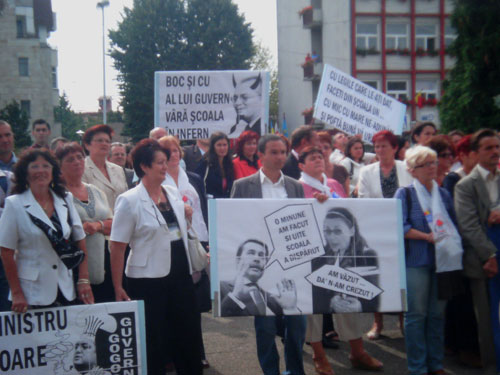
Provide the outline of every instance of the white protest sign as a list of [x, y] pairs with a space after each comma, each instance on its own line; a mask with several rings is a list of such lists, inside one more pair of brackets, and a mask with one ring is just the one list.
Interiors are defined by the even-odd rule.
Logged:
[[120, 374], [138, 375], [147, 373], [144, 312], [144, 303], [140, 301], [86, 305], [30, 310], [22, 314], [6, 312], [0, 314], [0, 374], [37, 375], [43, 374], [61, 375], [85, 373], [98, 375]]
[[[397, 199], [330, 199], [323, 203], [313, 199], [216, 199], [209, 202], [211, 281], [214, 300], [214, 314], [221, 316], [233, 316], [287, 314], [307, 314], [353, 312], [396, 312], [404, 310], [406, 303], [405, 294], [406, 284], [404, 248], [401, 202]], [[284, 294], [296, 296], [296, 300], [284, 301]]]
[[[306, 277], [310, 281], [312, 285], [355, 297], [358, 297], [367, 300], [371, 300], [382, 293], [382, 289], [363, 278], [362, 274], [356, 273], [357, 268], [353, 268], [350, 270], [339, 267], [337, 258], [335, 265], [323, 265], [323, 266]], [[377, 275], [379, 270], [375, 267], [362, 267], [366, 269], [359, 271], [360, 272], [366, 274], [367, 269], [370, 268], [370, 275]]]
[[225, 133], [231, 138], [237, 138], [244, 130], [252, 130], [260, 134], [266, 133], [269, 105], [269, 88], [270, 76], [268, 72], [262, 71], [164, 71], [155, 73], [155, 126], [165, 128], [170, 134], [178, 137], [182, 140], [203, 139], [209, 138], [213, 132], [220, 131]]
[[288, 205], [273, 213], [265, 217], [266, 224], [271, 238], [272, 244], [274, 250], [266, 267], [269, 267], [276, 259], [285, 270], [295, 266], [309, 261], [319, 256], [324, 255], [324, 250], [316, 218], [311, 204], [305, 204], [303, 205]]
[[379, 91], [349, 75], [325, 63], [320, 87], [314, 109], [314, 118], [324, 122], [327, 128], [336, 128], [350, 135], [360, 134], [365, 142], [371, 143], [372, 136], [377, 132], [383, 130], [389, 130], [396, 134], [402, 133], [406, 110], [406, 106], [397, 100]]

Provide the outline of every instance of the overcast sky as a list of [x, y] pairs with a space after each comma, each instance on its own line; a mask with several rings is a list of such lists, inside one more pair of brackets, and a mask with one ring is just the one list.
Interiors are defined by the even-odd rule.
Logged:
[[[97, 1], [65, 0], [52, 0], [53, 11], [57, 13], [57, 30], [50, 35], [49, 44], [58, 49], [58, 83], [60, 94], [66, 92], [73, 109], [77, 112], [98, 111], [98, 97], [103, 95], [102, 44], [102, 15], [101, 10], [96, 8]], [[260, 41], [271, 50], [273, 55], [277, 60], [276, 0], [232, 0], [238, 5], [239, 10], [252, 25], [255, 39]], [[110, 6], [105, 9], [105, 17], [106, 29], [116, 29], [118, 23], [121, 19], [122, 10], [126, 6], [131, 7], [134, 0], [110, 0]], [[106, 94], [113, 98], [113, 111], [117, 108], [119, 97], [117, 82], [117, 73], [112, 66], [112, 59], [107, 55], [106, 60]], [[108, 50], [109, 40], [105, 49]]]

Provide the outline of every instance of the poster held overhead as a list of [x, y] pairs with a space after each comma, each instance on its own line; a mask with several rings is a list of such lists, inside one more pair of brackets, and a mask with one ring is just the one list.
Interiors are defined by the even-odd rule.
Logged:
[[165, 128], [170, 134], [178, 137], [183, 140], [208, 139], [213, 132], [222, 131], [231, 138], [237, 138], [244, 130], [252, 130], [262, 135], [268, 131], [269, 99], [269, 87], [270, 77], [269, 72], [263, 71], [164, 71], [155, 73], [155, 126]]
[[401, 134], [403, 130], [404, 119], [406, 111], [406, 106], [397, 100], [345, 73], [325, 63], [320, 87], [314, 109], [313, 117], [325, 123], [326, 128], [336, 128], [350, 135], [361, 135], [364, 142], [371, 143], [372, 136], [377, 132], [383, 130], [389, 130], [396, 134]]

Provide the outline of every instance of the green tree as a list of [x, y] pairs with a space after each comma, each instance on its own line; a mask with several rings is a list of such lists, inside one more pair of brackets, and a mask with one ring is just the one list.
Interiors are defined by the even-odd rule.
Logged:
[[449, 79], [443, 82], [444, 94], [439, 106], [443, 130], [459, 129], [469, 134], [482, 127], [498, 128], [500, 123], [500, 109], [495, 103], [495, 97], [500, 94], [500, 28], [498, 17], [500, 13], [500, 2], [496, 0], [456, 0], [455, 8], [451, 18], [452, 26], [457, 30], [457, 37], [449, 49], [450, 54], [456, 57], [456, 64], [450, 72]]
[[63, 95], [59, 97], [59, 105], [56, 107], [54, 107], [54, 115], [55, 121], [61, 123], [62, 132], [62, 136], [70, 140], [77, 141], [79, 140], [79, 136], [76, 133], [76, 131], [85, 129], [84, 123], [81, 117], [79, 116], [72, 110], [66, 93], [63, 93]]
[[242, 16], [238, 15], [237, 6], [230, 0], [134, 0], [133, 8], [124, 10], [123, 20], [119, 23], [117, 31], [110, 31], [111, 53], [115, 67], [119, 72], [119, 77], [125, 123], [125, 133], [135, 141], [145, 137], [153, 125], [154, 115], [154, 72], [168, 70], [208, 70], [247, 69], [254, 50], [252, 42], [252, 30]]
[[0, 119], [1, 119], [9, 123], [11, 127], [14, 134], [15, 143], [16, 149], [21, 149], [25, 147], [30, 146], [32, 142], [29, 132], [29, 120], [28, 116], [26, 112], [22, 110], [18, 102], [13, 101], [0, 110]]

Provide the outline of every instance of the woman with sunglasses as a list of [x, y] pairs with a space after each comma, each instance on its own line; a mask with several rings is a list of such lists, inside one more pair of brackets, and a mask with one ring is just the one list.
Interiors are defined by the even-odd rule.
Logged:
[[[146, 336], [148, 375], [165, 374], [166, 358], [165, 353], [170, 352], [178, 374], [202, 375], [201, 346], [201, 333], [199, 329], [199, 312], [196, 304], [195, 289], [191, 275], [193, 271], [188, 250], [187, 227], [184, 204], [176, 188], [162, 184], [167, 173], [170, 151], [161, 147], [158, 142], [152, 139], [144, 139], [137, 144], [131, 153], [135, 172], [141, 180], [140, 184], [117, 198], [110, 242], [113, 283], [117, 301], [144, 300], [146, 323]], [[126, 244], [131, 244], [125, 271], [127, 278], [127, 291], [122, 285], [122, 277]]]

